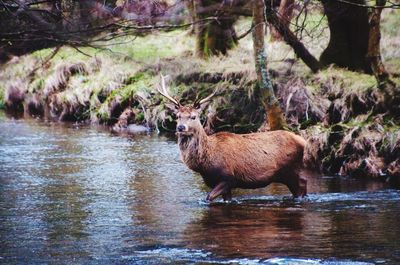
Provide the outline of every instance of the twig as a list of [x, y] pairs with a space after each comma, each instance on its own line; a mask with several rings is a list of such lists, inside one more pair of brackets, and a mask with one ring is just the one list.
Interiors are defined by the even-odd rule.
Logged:
[[42, 61], [40, 66], [36, 66], [33, 70], [29, 72], [28, 76], [31, 77], [35, 74], [38, 69], [42, 67], [46, 64], [57, 54], [61, 47], [62, 46], [57, 46], [52, 52], [50, 55], [46, 57], [44, 62], [43, 63]]
[[247, 31], [236, 37], [237, 40], [239, 40], [245, 37], [253, 31], [254, 27], [253, 24]]

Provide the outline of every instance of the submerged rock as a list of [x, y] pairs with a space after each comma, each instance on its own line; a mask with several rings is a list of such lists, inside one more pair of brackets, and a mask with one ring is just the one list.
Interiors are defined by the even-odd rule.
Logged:
[[150, 131], [151, 130], [147, 127], [142, 125], [133, 124], [129, 124], [131, 125], [128, 125], [127, 130], [126, 128], [127, 133], [131, 134], [135, 134], [146, 133]]
[[137, 114], [132, 108], [126, 108], [119, 117], [117, 123], [112, 127], [112, 131], [117, 133], [121, 133], [136, 134], [146, 133], [150, 131], [150, 128], [146, 126], [142, 125], [134, 124]]
[[115, 133], [128, 134], [141, 134], [150, 132], [151, 130], [150, 128], [143, 125], [131, 124], [129, 124], [129, 125], [125, 127], [113, 126], [111, 130], [111, 131]]

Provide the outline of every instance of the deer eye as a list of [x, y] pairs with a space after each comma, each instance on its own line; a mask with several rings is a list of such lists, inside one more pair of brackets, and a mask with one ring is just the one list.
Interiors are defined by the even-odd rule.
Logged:
[[196, 119], [196, 115], [195, 117], [194, 115], [190, 117], [193, 121], [194, 120]]

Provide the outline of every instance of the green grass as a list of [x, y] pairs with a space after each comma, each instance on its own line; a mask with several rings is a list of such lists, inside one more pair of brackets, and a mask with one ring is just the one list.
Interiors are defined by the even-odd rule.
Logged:
[[383, 35], [387, 35], [392, 37], [396, 37], [399, 33], [400, 21], [399, 16], [400, 18], [400, 10], [398, 9], [385, 9], [382, 13], [381, 26], [381, 30]]
[[31, 93], [36, 93], [42, 91], [44, 87], [45, 83], [45, 79], [38, 77], [40, 78], [35, 79], [30, 83], [28, 87], [28, 91]]
[[395, 77], [393, 77], [399, 81], [398, 83], [400, 83], [400, 58], [388, 58], [384, 63], [385, 66], [388, 72], [395, 75]]
[[[191, 38], [186, 37], [187, 33], [183, 31], [175, 31], [151, 34], [141, 37], [129, 37], [119, 38], [99, 45], [99, 48], [83, 47], [78, 50], [70, 47], [62, 47], [51, 60], [52, 64], [62, 61], [62, 62], [69, 61], [86, 61], [92, 57], [99, 56], [106, 56], [119, 57], [123, 58], [127, 57], [131, 59], [145, 63], [149, 60], [178, 56], [183, 52], [190, 50], [194, 42]], [[40, 61], [45, 62], [46, 59], [52, 55], [54, 48], [50, 48], [48, 49], [43, 49], [32, 53], [32, 56]]]
[[103, 52], [130, 58], [132, 60], [144, 63], [148, 63], [156, 59], [169, 58], [179, 56], [184, 52], [190, 51], [194, 44], [194, 40], [188, 36], [186, 31], [175, 30], [170, 32], [155, 32], [151, 34], [140, 37], [130, 37], [120, 38], [106, 43], [108, 49], [101, 52]]
[[127, 81], [130, 82], [126, 85], [120, 88], [113, 91], [110, 95], [107, 100], [108, 101], [112, 99], [117, 96], [121, 97], [123, 101], [128, 100], [128, 99], [133, 97], [139, 90], [144, 90], [148, 91], [151, 89], [152, 85], [152, 78], [154, 78], [147, 73], [143, 72], [140, 72], [136, 73], [132, 76], [128, 77]]
[[376, 87], [377, 83], [375, 77], [371, 75], [364, 74], [350, 71], [336, 67], [330, 67], [327, 69], [325, 69], [312, 76], [318, 83], [323, 84], [333, 82], [333, 84], [343, 88], [346, 91], [362, 92]]
[[[109, 108], [110, 102], [117, 98], [121, 102], [126, 102], [135, 98], [135, 97], [139, 91], [149, 91], [152, 89], [153, 81], [154, 77], [149, 74], [145, 72], [138, 72], [130, 76], [125, 80], [125, 84], [120, 86], [120, 87], [113, 90], [107, 97], [103, 103], [99, 106], [97, 110], [94, 108], [94, 113], [100, 121], [106, 121], [111, 118]], [[95, 95], [91, 96], [95, 98]], [[90, 104], [93, 105], [93, 103]]]

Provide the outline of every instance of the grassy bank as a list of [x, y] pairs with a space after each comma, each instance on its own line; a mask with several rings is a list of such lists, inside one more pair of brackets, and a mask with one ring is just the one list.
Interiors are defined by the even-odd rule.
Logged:
[[[122, 39], [104, 44], [106, 49], [83, 48], [79, 50], [68, 47], [41, 50], [31, 54], [13, 59], [1, 67], [0, 78], [0, 107], [8, 106], [9, 111], [52, 120], [111, 124], [115, 130], [124, 131], [130, 123], [158, 130], [174, 130], [173, 114], [164, 106], [164, 101], [156, 92], [160, 72], [167, 76], [172, 93], [184, 103], [192, 102], [198, 97], [204, 97], [217, 88], [221, 94], [216, 97], [205, 115], [207, 131], [211, 132], [226, 130], [242, 133], [256, 131], [266, 118], [255, 88], [255, 76], [251, 36], [246, 37], [225, 57], [214, 57], [208, 60], [199, 60], [193, 56], [194, 38], [186, 31], [175, 31], [166, 33], [156, 33], [142, 37]], [[397, 106], [387, 106], [387, 95], [378, 89], [374, 77], [332, 67], [313, 74], [301, 61], [297, 60], [290, 47], [280, 42], [268, 43], [268, 56], [270, 72], [275, 84], [275, 88], [291, 128], [305, 136], [310, 143], [306, 151], [307, 163], [327, 173], [384, 179], [400, 180], [400, 117]], [[400, 83], [400, 22], [397, 18], [399, 11], [385, 11], [382, 30], [382, 57], [398, 88]], [[313, 54], [318, 56], [327, 42], [327, 35], [320, 34], [314, 39], [305, 37], [305, 43]], [[244, 19], [236, 26], [239, 34], [249, 27], [251, 21]], [[396, 99], [399, 95], [390, 95]]]

